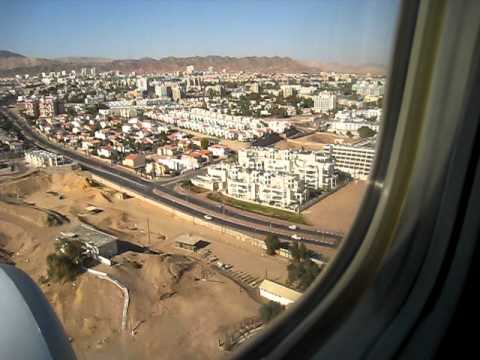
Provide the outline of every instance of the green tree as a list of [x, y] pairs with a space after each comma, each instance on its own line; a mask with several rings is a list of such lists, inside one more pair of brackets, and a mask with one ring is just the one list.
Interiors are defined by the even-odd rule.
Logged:
[[55, 245], [55, 253], [49, 254], [46, 259], [47, 263], [47, 272], [48, 278], [55, 282], [72, 281], [80, 271], [83, 263], [85, 250], [84, 246], [80, 241], [76, 240], [69, 241], [65, 240], [60, 240]]
[[208, 89], [207, 94], [208, 98], [212, 99], [213, 98], [216, 96], [217, 96], [217, 92], [216, 91], [212, 89]]
[[245, 96], [241, 96], [239, 102], [239, 110], [241, 115], [246, 116], [250, 116], [251, 114], [250, 106], [250, 102]]
[[306, 247], [304, 243], [300, 243], [299, 248], [299, 255], [300, 261], [309, 259], [310, 253], [310, 252]]
[[80, 265], [76, 264], [69, 258], [67, 256], [53, 253], [47, 256], [47, 270], [48, 278], [55, 282], [62, 282], [69, 280], [71, 282], [80, 271]]
[[273, 105], [271, 109], [271, 113], [273, 116], [282, 117], [288, 117], [287, 110], [283, 108], [278, 107], [277, 105]]
[[351, 138], [354, 136], [350, 131], [347, 131], [346, 135]]
[[371, 137], [376, 134], [376, 132], [370, 128], [366, 126], [363, 126], [359, 128], [358, 131], [360, 137], [363, 138]]
[[267, 323], [273, 319], [281, 313], [284, 309], [284, 307], [280, 304], [274, 301], [270, 301], [269, 303], [265, 304], [262, 305], [259, 310], [260, 316], [264, 323]]
[[67, 114], [71, 116], [76, 116], [77, 114], [77, 113], [74, 108], [70, 107], [69, 107], [67, 111]]
[[265, 242], [267, 249], [266, 251], [268, 255], [275, 255], [276, 251], [276, 250], [280, 249], [280, 244], [279, 240], [277, 236], [273, 234], [268, 234], [266, 237]]
[[300, 262], [299, 244], [297, 240], [294, 240], [290, 245], [289, 247], [290, 253], [292, 257], [293, 260], [298, 262], [299, 260]]
[[85, 251], [85, 248], [82, 242], [75, 240], [68, 241], [66, 240], [59, 240], [55, 245], [56, 253], [61, 254], [65, 256], [71, 260], [75, 264], [80, 265], [82, 262], [82, 258]]
[[304, 108], [312, 108], [314, 105], [314, 103], [313, 99], [309, 98], [305, 98], [307, 99], [303, 99], [302, 106]]
[[292, 258], [287, 268], [288, 276], [288, 282], [300, 290], [306, 290], [318, 275], [320, 272], [320, 268], [310, 259], [311, 255], [311, 251], [307, 249], [303, 243], [298, 244], [298, 241], [293, 241], [289, 247]]
[[90, 114], [90, 115], [94, 117], [95, 116], [98, 114], [98, 109], [96, 105], [91, 105], [86, 108], [86, 112]]
[[207, 138], [202, 138], [201, 141], [201, 148], [205, 150], [206, 149], [208, 148], [209, 144], [209, 139]]

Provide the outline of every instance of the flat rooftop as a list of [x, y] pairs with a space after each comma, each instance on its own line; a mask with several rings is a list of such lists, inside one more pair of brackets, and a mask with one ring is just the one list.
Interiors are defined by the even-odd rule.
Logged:
[[190, 246], [194, 246], [199, 243], [202, 239], [200, 236], [197, 236], [189, 234], [183, 234], [175, 238], [175, 242], [185, 244]]
[[[114, 241], [118, 240], [118, 238], [114, 236], [93, 228], [83, 224], [80, 225], [73, 229], [69, 234], [65, 234], [65, 237], [70, 237], [71, 239], [75, 239], [90, 243], [94, 245], [99, 247], [105, 245]], [[74, 233], [76, 236], [67, 236]]]
[[302, 293], [272, 281], [266, 279], [259, 285], [259, 289], [265, 291], [274, 295], [279, 296], [292, 301], [296, 301], [302, 294]]

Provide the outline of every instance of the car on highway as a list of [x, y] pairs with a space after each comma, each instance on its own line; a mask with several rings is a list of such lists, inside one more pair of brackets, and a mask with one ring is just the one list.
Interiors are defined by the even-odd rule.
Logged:
[[208, 220], [212, 220], [212, 217], [208, 215], [204, 215], [204, 219]]
[[291, 236], [292, 239], [297, 240], [302, 240], [302, 237], [298, 236], [300, 235], [294, 234]]
[[288, 226], [288, 228], [292, 230], [296, 230], [297, 228], [297, 226], [292, 224], [293, 225]]

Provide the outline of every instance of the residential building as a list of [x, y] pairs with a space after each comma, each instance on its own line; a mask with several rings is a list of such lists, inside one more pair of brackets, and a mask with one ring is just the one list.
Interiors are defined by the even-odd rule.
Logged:
[[122, 164], [133, 169], [137, 169], [145, 166], [145, 156], [142, 154], [130, 154], [123, 160]]
[[208, 147], [208, 151], [210, 151], [213, 157], [220, 157], [220, 158], [228, 156], [230, 152], [230, 149], [222, 145], [218, 144], [215, 144]]
[[373, 144], [346, 145], [334, 144], [326, 146], [331, 150], [332, 154], [335, 159], [335, 165], [336, 169], [349, 174], [355, 179], [366, 180], [370, 173], [375, 154], [375, 149]]
[[33, 98], [34, 99], [29, 99], [25, 100], [25, 114], [31, 117], [38, 118], [39, 116], [39, 103], [37, 99]]
[[314, 103], [314, 111], [319, 113], [322, 112], [327, 112], [335, 109], [336, 107], [336, 95], [326, 91], [325, 91], [323, 92], [322, 92], [318, 95], [313, 97]]
[[57, 154], [42, 150], [34, 150], [30, 151], [25, 151], [25, 160], [30, 166], [37, 167], [49, 167], [61, 165], [66, 163], [66, 162], [63, 156]]
[[40, 98], [39, 103], [39, 116], [49, 118], [57, 115], [63, 113], [63, 103], [60, 102], [55, 98], [51, 96], [47, 96], [49, 97]]
[[175, 101], [179, 101], [182, 97], [182, 92], [180, 86], [176, 85], [178, 86], [172, 86], [171, 91], [172, 100]]
[[265, 148], [253, 147], [248, 149], [243, 149], [238, 152], [238, 163], [242, 168], [261, 170], [277, 173], [281, 173], [294, 174], [300, 176], [310, 190], [329, 190], [336, 187], [336, 178], [334, 172], [335, 167], [331, 152], [327, 148], [327, 151], [305, 151], [289, 149], [284, 150], [280, 150], [272, 148]]
[[293, 211], [298, 211], [309, 198], [311, 193], [315, 193], [322, 190], [330, 190], [336, 186], [336, 179], [334, 162], [329, 151], [323, 152], [309, 152], [294, 150], [279, 150], [272, 148], [254, 148], [245, 149], [238, 151], [238, 160], [237, 164], [224, 163], [209, 167], [206, 175], [198, 176], [191, 180], [197, 186], [222, 192], [226, 195], [243, 200], [260, 203]]
[[139, 77], [137, 80], [136, 85], [138, 90], [142, 92], [144, 92], [148, 90], [149, 83], [149, 79], [146, 77]]

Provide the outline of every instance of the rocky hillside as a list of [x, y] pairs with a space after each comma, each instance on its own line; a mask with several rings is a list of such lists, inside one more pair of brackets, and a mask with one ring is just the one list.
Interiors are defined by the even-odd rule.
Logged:
[[387, 68], [383, 65], [373, 64], [360, 64], [354, 65], [334, 63], [325, 63], [317, 61], [300, 61], [287, 57], [260, 57], [256, 56], [246, 57], [213, 56], [177, 57], [166, 57], [157, 59], [148, 57], [137, 59], [114, 59], [87, 57], [68, 57], [51, 59], [26, 57], [9, 51], [0, 50], [0, 76], [12, 76], [16, 74], [35, 74], [43, 72], [66, 70], [78, 70], [84, 67], [90, 67], [94, 66], [100, 71], [119, 70], [123, 72], [130, 72], [145, 73], [183, 71], [188, 65], [192, 65], [199, 70], [205, 70], [211, 66], [216, 71], [236, 72], [237, 71], [271, 73], [297, 73], [302, 72], [315, 73], [321, 71], [332, 71], [379, 74], [385, 74]]
[[0, 50], [0, 59], [7, 58], [24, 58], [24, 56], [16, 53], [5, 50]]
[[217, 71], [238, 71], [272, 73], [279, 72], [315, 72], [319, 69], [287, 57], [232, 57], [216, 56], [194, 57], [166, 57], [158, 59], [150, 58], [110, 60], [112, 59], [82, 57], [76, 58], [41, 59], [25, 57], [21, 55], [2, 51], [6, 56], [0, 56], [0, 75], [7, 76], [26, 73], [31, 74], [54, 71], [67, 70], [77, 70], [83, 67], [95, 66], [99, 71], [118, 70], [125, 72], [135, 71], [139, 73], [185, 71], [186, 66], [191, 65], [200, 70], [205, 70], [211, 66]]

